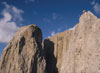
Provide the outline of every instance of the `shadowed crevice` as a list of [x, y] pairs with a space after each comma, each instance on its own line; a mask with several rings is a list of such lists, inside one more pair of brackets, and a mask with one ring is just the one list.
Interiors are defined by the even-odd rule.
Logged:
[[19, 53], [21, 53], [23, 46], [24, 48], [25, 43], [25, 39], [26, 38], [22, 37], [19, 43]]
[[54, 55], [54, 43], [48, 39], [45, 39], [44, 42], [44, 48], [46, 60], [46, 67], [47, 73], [58, 73], [58, 70], [56, 66], [57, 62], [57, 60]]

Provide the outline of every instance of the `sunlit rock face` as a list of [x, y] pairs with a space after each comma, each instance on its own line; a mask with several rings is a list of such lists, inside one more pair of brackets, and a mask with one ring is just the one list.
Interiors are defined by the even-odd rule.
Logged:
[[67, 51], [66, 50], [64, 54], [63, 52], [63, 60], [61, 68], [60, 73], [100, 73], [100, 19], [99, 19], [95, 16], [89, 11], [87, 12], [86, 12], [82, 15], [81, 16], [79, 22], [76, 26], [72, 33], [71, 38], [69, 42], [68, 48]]
[[[47, 56], [50, 51], [47, 50], [50, 50], [52, 48], [54, 49], [53, 52], [54, 58], [56, 63], [51, 63], [53, 61], [48, 61], [48, 60], [46, 61], [50, 63], [51, 69], [50, 67], [48, 70], [49, 71], [52, 71], [49, 73], [54, 73], [58, 72], [56, 73], [100, 73], [100, 19], [98, 18], [93, 14], [90, 11], [83, 13], [80, 18], [79, 21], [78, 25], [77, 23], [73, 30], [68, 30], [66, 31], [56, 35], [45, 40], [48, 40], [53, 43], [53, 45], [51, 48], [50, 44], [51, 43], [45, 43], [45, 45], [44, 43], [47, 53], [48, 51]], [[53, 66], [57, 67], [53, 71], [51, 70], [52, 66], [55, 67]], [[55, 70], [56, 70], [58, 71], [54, 72]]]
[[63, 32], [52, 37], [44, 40], [44, 46], [46, 54], [46, 56], [47, 60], [46, 58], [47, 68], [46, 66], [48, 73], [60, 73], [63, 62], [63, 54], [67, 52], [64, 51], [67, 51], [70, 39], [72, 31], [73, 30], [70, 30]]
[[94, 14], [89, 11], [87, 12], [85, 12], [80, 16], [79, 23], [77, 23], [73, 29], [62, 32], [56, 35], [49, 38], [47, 38], [44, 40], [42, 40], [42, 33], [39, 27], [33, 24], [34, 25], [30, 25], [22, 27], [18, 30], [13, 38], [4, 50], [0, 61], [0, 73], [100, 73], [100, 19], [95, 16]]
[[45, 73], [45, 70], [46, 62], [44, 58], [44, 53], [41, 45], [42, 39], [42, 33], [40, 29], [40, 27], [39, 29], [36, 25], [32, 24], [34, 25], [25, 26], [19, 29], [16, 33], [14, 37], [7, 46], [4, 50], [1, 58], [0, 65], [0, 73]]

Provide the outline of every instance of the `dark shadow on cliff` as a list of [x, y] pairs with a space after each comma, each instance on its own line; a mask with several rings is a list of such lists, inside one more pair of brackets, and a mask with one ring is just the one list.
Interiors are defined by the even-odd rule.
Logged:
[[44, 48], [46, 59], [46, 67], [47, 73], [58, 73], [58, 70], [56, 66], [57, 62], [57, 60], [54, 55], [54, 43], [48, 39], [45, 39], [44, 42]]
[[[32, 37], [36, 39], [35, 40], [37, 44], [38, 45], [36, 45], [38, 49], [36, 51], [32, 58], [31, 63], [31, 68], [32, 68], [30, 73], [39, 73], [39, 65], [38, 67], [39, 63], [43, 63], [42, 62], [45, 57], [45, 54], [43, 49], [42, 46], [42, 33], [40, 29], [41, 28], [36, 27], [37, 30], [36, 30], [32, 33]], [[46, 73], [46, 70], [44, 70], [44, 73]], [[42, 73], [42, 72], [41, 71], [41, 73]]]

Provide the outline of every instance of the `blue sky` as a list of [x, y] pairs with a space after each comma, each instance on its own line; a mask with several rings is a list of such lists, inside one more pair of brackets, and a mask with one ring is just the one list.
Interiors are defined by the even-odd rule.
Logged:
[[3, 49], [12, 38], [16, 31], [22, 26], [32, 24], [36, 24], [41, 28], [43, 35], [43, 39], [47, 37], [54, 36], [56, 34], [64, 31], [74, 27], [78, 22], [79, 18], [82, 13], [82, 10], [85, 9], [86, 11], [90, 11], [94, 13], [96, 16], [100, 17], [100, 0], [0, 0], [0, 56], [1, 54]]

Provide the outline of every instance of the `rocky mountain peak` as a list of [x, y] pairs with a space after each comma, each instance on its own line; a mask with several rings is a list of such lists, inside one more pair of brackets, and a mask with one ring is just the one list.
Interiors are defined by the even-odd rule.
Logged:
[[84, 12], [80, 17], [79, 22], [83, 22], [96, 20], [98, 18], [90, 11], [86, 11], [88, 12]]
[[[24, 37], [28, 39], [31, 37], [34, 37], [40, 39], [38, 41], [42, 42], [42, 33], [39, 27], [36, 26], [36, 24], [31, 24], [33, 25], [25, 26], [23, 27], [18, 30], [15, 35], [13, 39], [17, 41], [19, 38]], [[34, 36], [35, 34], [36, 36], [37, 37]], [[37, 33], [38, 33], [38, 34], [37, 35]], [[34, 35], [33, 36], [33, 34], [34, 34]], [[17, 36], [17, 37], [16, 38], [16, 36]]]
[[68, 30], [60, 33], [52, 37], [42, 40], [42, 33], [40, 28], [34, 24], [22, 27], [18, 30], [13, 38], [4, 50], [0, 61], [0, 73], [100, 73], [100, 19], [95, 16], [92, 12], [88, 11], [89, 12], [84, 12], [80, 17], [79, 22], [74, 28], [73, 30]]
[[27, 26], [25, 26], [19, 29], [16, 33], [14, 37], [10, 42], [6, 48], [4, 49], [0, 62], [0, 73], [43, 73], [47, 70], [45, 70], [46, 63], [44, 58], [44, 54], [41, 43], [42, 43], [42, 33], [39, 27], [34, 24]]

